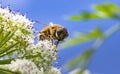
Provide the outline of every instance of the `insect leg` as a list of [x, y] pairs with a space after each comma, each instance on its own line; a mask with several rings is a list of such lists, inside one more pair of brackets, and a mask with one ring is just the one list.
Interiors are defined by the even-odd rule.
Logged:
[[58, 47], [58, 45], [60, 41], [59, 40], [55, 42], [56, 47]]

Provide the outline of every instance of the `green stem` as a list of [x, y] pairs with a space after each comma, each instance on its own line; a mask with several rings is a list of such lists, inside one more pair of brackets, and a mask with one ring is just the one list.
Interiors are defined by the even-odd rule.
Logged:
[[0, 60], [0, 65], [6, 64], [10, 64], [12, 60], [15, 60], [13, 59], [9, 59], [5, 60]]
[[79, 70], [79, 74], [83, 74], [84, 71], [88, 66], [90, 62], [90, 59], [95, 52], [96, 50], [97, 49], [101, 46], [105, 39], [109, 37], [114, 33], [119, 30], [120, 30], [120, 25], [116, 25], [112, 27], [104, 33], [104, 36], [106, 36], [102, 39], [98, 38], [94, 44], [90, 49], [90, 50], [94, 50], [91, 52], [93, 53], [89, 55], [88, 58], [84, 58], [86, 59], [84, 63], [83, 62], [83, 67], [82, 65], [80, 72]]
[[9, 41], [16, 31], [15, 29], [15, 31], [11, 33], [12, 32], [8, 32], [4, 38], [0, 43], [0, 47], [1, 47], [8, 41]]
[[96, 49], [100, 47], [106, 38], [110, 37], [112, 34], [119, 30], [120, 30], [120, 25], [119, 24], [112, 27], [103, 34], [105, 37], [102, 39], [98, 38], [94, 44], [93, 47], [93, 49]]
[[8, 51], [12, 48], [18, 45], [20, 43], [18, 42], [14, 44], [9, 46], [10, 47], [5, 48], [0, 51], [0, 58], [2, 54], [7, 52]]
[[17, 73], [3, 68], [0, 68], [0, 72], [1, 72], [5, 74], [17, 74]]

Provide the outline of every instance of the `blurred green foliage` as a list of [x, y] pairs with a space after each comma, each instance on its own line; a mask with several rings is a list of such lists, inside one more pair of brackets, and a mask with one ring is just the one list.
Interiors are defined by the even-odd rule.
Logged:
[[106, 18], [120, 18], [120, 7], [117, 6], [117, 5], [109, 3], [105, 4], [97, 5], [93, 6], [94, 12], [88, 12], [84, 11], [81, 13], [77, 15], [74, 15], [69, 18], [72, 20], [76, 20], [76, 21], [89, 19], [93, 19]]
[[[87, 33], [81, 33], [76, 37], [69, 40], [65, 43], [66, 46], [70, 46], [86, 42], [94, 39], [95, 40], [96, 40], [94, 44], [87, 50], [82, 53], [83, 54], [79, 53], [81, 54], [79, 55], [75, 58], [70, 61], [69, 61], [67, 65], [65, 65], [65, 69], [69, 69], [74, 68], [79, 66], [80, 70], [78, 73], [79, 74], [83, 74], [83, 73], [87, 68], [90, 61], [91, 56], [96, 52], [96, 48], [97, 50], [102, 44], [106, 38], [107, 38], [117, 31], [120, 30], [120, 23], [116, 25], [115, 25], [106, 31], [104, 32], [102, 32], [101, 28], [96, 28], [92, 31]], [[110, 18], [118, 19], [119, 21], [120, 17], [120, 7], [114, 4], [110, 3], [108, 3], [104, 4], [96, 5], [93, 7], [95, 11], [93, 12], [83, 12], [77, 15], [70, 16], [70, 20], [80, 21], [81, 20], [99, 19]]]
[[64, 44], [64, 45], [68, 47], [69, 46], [76, 45], [76, 44], [85, 42], [98, 38], [102, 38], [103, 37], [102, 33], [101, 28], [96, 28], [92, 31], [87, 33], [78, 33], [80, 34], [76, 37], [71, 39]]

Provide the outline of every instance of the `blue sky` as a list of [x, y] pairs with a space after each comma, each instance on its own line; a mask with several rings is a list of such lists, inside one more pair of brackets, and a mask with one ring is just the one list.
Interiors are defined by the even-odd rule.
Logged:
[[[98, 25], [102, 27], [103, 31], [110, 28], [110, 27], [118, 22], [117, 20], [111, 19], [99, 20], [93, 21], [84, 21], [76, 22], [68, 20], [64, 17], [69, 16], [75, 14], [77, 14], [83, 10], [92, 11], [91, 7], [96, 4], [100, 4], [108, 2], [114, 3], [118, 5], [120, 5], [120, 1], [118, 0], [0, 0], [0, 2], [2, 5], [3, 6], [7, 6], [9, 5], [11, 9], [20, 11], [21, 13], [26, 14], [29, 19], [32, 19], [47, 23], [51, 22], [63, 25], [64, 26], [69, 30], [70, 36], [69, 36], [70, 38], [73, 37], [75, 32], [86, 32], [93, 29], [97, 27]], [[120, 57], [120, 49], [119, 51], [120, 45], [120, 31], [117, 32], [112, 35], [112, 36], [105, 40], [105, 41], [102, 45], [93, 56], [90, 62], [90, 64], [88, 69], [93, 73], [102, 74], [120, 74], [120, 60], [119, 55]], [[89, 48], [92, 44], [94, 42], [90, 42], [82, 44], [81, 44], [67, 48], [59, 50], [59, 62], [61, 66], [66, 63], [70, 59], [84, 51], [84, 49]], [[43, 25], [35, 24], [36, 28], [39, 30], [44, 27]]]

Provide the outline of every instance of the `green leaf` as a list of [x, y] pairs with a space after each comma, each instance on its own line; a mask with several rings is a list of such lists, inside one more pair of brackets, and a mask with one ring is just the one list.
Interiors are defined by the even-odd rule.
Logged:
[[109, 3], [97, 5], [94, 6], [95, 12], [83, 12], [77, 15], [70, 16], [70, 19], [73, 20], [77, 21], [82, 20], [94, 19], [105, 18], [115, 18], [120, 19], [120, 14], [119, 16], [120, 11], [120, 7], [114, 4]]
[[[116, 14], [120, 12], [120, 7], [117, 6], [113, 4], [111, 4], [107, 3], [109, 4], [97, 5], [93, 8], [99, 12], [104, 14], [103, 19], [104, 17], [109, 18], [117, 18], [119, 16]], [[101, 15], [102, 15], [102, 14], [101, 13]], [[101, 18], [102, 18], [102, 17], [101, 16]]]
[[120, 12], [120, 7], [117, 6], [117, 5], [109, 3], [105, 3], [107, 4], [103, 4], [94, 6], [94, 9], [98, 11], [101, 11], [107, 13], [116, 12]]
[[71, 20], [75, 20], [75, 21], [88, 19], [95, 19], [100, 18], [98, 14], [86, 12], [83, 12], [79, 15], [75, 15], [70, 17]]
[[68, 68], [72, 68], [80, 64], [84, 65], [81, 67], [81, 68], [85, 66], [87, 62], [86, 62], [89, 58], [90, 60], [90, 58], [94, 52], [96, 50], [92, 49], [90, 49], [86, 50], [83, 54], [82, 52], [82, 55], [80, 55], [73, 59], [69, 62], [68, 63], [65, 67], [65, 68], [70, 69]]
[[69, 18], [72, 20], [73, 20], [77, 21], [82, 19], [83, 18], [79, 15], [74, 15]]
[[103, 36], [102, 32], [100, 28], [97, 28], [91, 32], [87, 33], [82, 33], [84, 34], [79, 35], [75, 38], [73, 38], [70, 40], [69, 40], [63, 44], [66, 46], [66, 47], [74, 45], [85, 42], [98, 38], [103, 38]]

